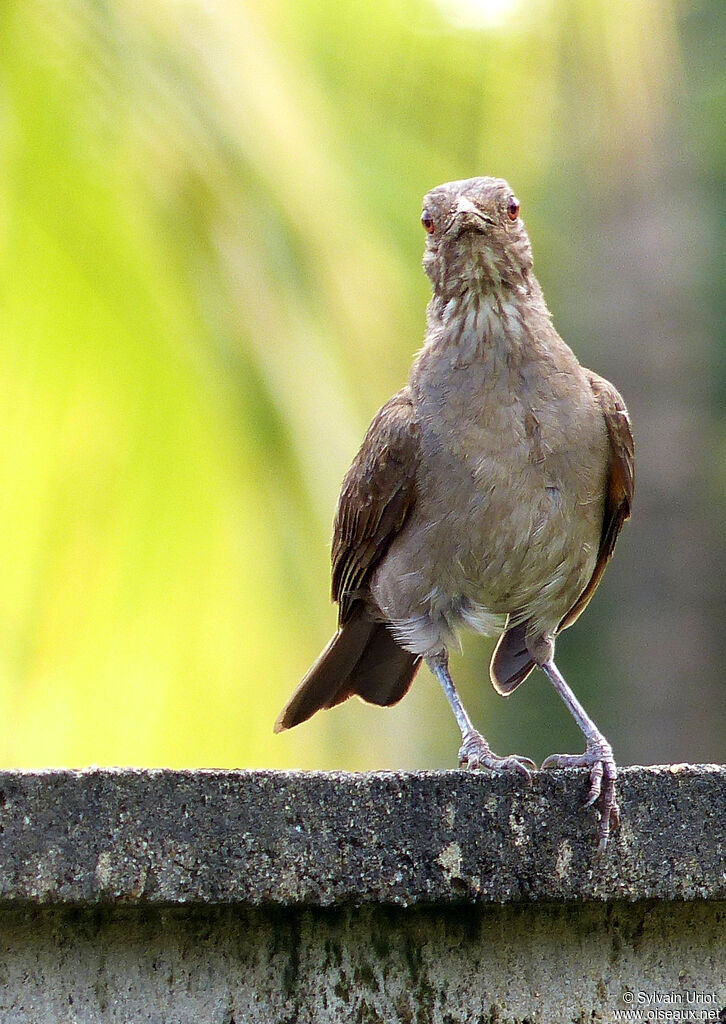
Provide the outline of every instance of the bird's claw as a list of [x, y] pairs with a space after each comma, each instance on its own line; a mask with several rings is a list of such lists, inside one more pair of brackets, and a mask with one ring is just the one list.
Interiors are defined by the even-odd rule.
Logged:
[[530, 771], [536, 769], [536, 763], [524, 756], [516, 755], [501, 756], [494, 754], [485, 739], [478, 732], [473, 732], [465, 737], [459, 752], [459, 766], [475, 770], [482, 768], [487, 768], [491, 770], [513, 770], [519, 773], [527, 782], [531, 783]]
[[588, 746], [587, 750], [581, 755], [555, 754], [548, 757], [542, 762], [542, 768], [588, 767], [590, 771], [590, 786], [584, 807], [596, 806], [600, 814], [598, 851], [605, 852], [611, 831], [618, 827], [620, 820], [620, 811], [616, 796], [617, 770], [610, 745], [604, 740]]

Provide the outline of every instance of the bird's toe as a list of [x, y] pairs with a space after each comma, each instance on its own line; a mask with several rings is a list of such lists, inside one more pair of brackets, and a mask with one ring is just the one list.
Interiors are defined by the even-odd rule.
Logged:
[[499, 756], [493, 752], [484, 738], [478, 733], [472, 733], [465, 737], [459, 752], [459, 766], [475, 770], [481, 768], [486, 768], [492, 770], [514, 770], [524, 777], [527, 781], [531, 781], [530, 771], [536, 769], [536, 763], [523, 755], [515, 755]]
[[577, 767], [586, 767], [590, 769], [589, 788], [584, 807], [595, 806], [600, 816], [598, 831], [598, 848], [601, 853], [606, 849], [611, 831], [618, 827], [620, 820], [620, 811], [616, 796], [617, 771], [611, 748], [608, 742], [603, 740], [588, 746], [583, 754], [552, 754], [542, 762], [542, 769]]

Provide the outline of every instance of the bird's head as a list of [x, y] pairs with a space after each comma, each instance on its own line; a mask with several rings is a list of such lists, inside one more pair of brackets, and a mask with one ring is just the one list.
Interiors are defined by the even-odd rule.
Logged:
[[444, 299], [469, 293], [483, 297], [489, 294], [526, 287], [532, 267], [531, 245], [520, 213], [519, 203], [507, 181], [486, 176], [446, 183], [435, 188], [425, 195], [421, 220], [427, 234], [423, 266], [432, 283], [435, 296]]

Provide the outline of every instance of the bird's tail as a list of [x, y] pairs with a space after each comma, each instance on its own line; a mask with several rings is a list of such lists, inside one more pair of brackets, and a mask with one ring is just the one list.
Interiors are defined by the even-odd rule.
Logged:
[[333, 707], [355, 694], [372, 703], [383, 706], [392, 705], [401, 699], [408, 690], [419, 667], [421, 659], [405, 650], [398, 645], [384, 623], [376, 622], [361, 612], [353, 617], [340, 628], [302, 680], [275, 722], [274, 731], [279, 732], [304, 722], [320, 709]]
[[490, 679], [496, 691], [504, 696], [508, 696], [534, 669], [535, 665], [526, 643], [527, 622], [522, 622], [504, 631], [497, 644], [490, 664]]

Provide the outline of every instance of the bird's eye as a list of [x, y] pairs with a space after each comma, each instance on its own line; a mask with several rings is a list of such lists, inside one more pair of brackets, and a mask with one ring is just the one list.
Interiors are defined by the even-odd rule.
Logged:
[[435, 229], [435, 224], [433, 218], [428, 210], [424, 210], [421, 217], [421, 221], [423, 226], [427, 233], [431, 234]]
[[514, 221], [518, 218], [520, 209], [519, 201], [513, 195], [509, 197], [507, 205], [507, 214], [510, 220]]

